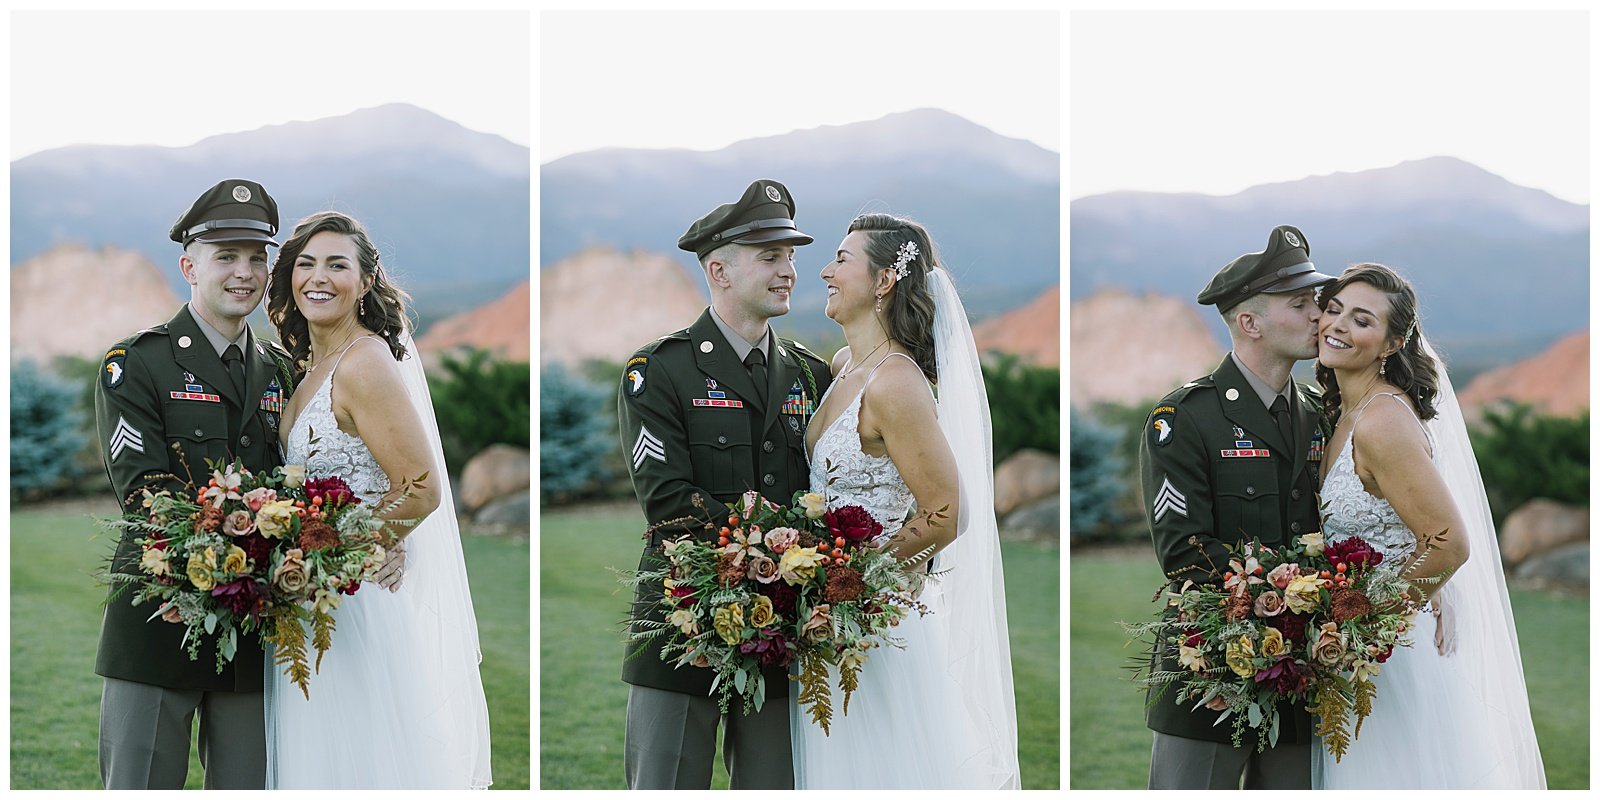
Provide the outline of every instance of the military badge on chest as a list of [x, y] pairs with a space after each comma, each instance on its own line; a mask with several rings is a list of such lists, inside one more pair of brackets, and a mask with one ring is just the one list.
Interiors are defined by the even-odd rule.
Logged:
[[273, 378], [260, 399], [259, 410], [266, 412], [266, 420], [275, 437], [280, 421], [280, 416], [283, 412], [286, 405], [283, 390], [277, 379]]
[[743, 408], [745, 404], [741, 401], [727, 398], [726, 392], [720, 388], [716, 379], [706, 378], [707, 394], [706, 398], [692, 398], [692, 404], [696, 407], [737, 408]]
[[189, 400], [205, 402], [220, 403], [221, 399], [219, 395], [213, 392], [208, 392], [191, 372], [183, 372], [184, 387], [182, 391], [169, 391], [169, 396], [173, 399]]
[[799, 433], [804, 429], [806, 423], [815, 411], [813, 399], [809, 396], [799, 380], [796, 380], [790, 389], [786, 398], [781, 407], [781, 413], [787, 419], [792, 431]]
[[1319, 430], [1313, 434], [1310, 448], [1305, 459], [1309, 462], [1320, 463], [1323, 459], [1325, 444], [1323, 433]]

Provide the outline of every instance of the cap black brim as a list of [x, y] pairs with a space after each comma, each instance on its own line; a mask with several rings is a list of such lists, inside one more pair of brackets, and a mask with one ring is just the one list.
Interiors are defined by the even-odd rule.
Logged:
[[279, 243], [265, 232], [242, 229], [224, 229], [205, 232], [193, 238], [190, 242], [218, 243], [242, 241], [255, 241], [279, 247]]
[[767, 228], [753, 231], [749, 234], [736, 239], [730, 240], [734, 243], [750, 245], [785, 242], [797, 245], [811, 244], [815, 239], [793, 228]]
[[1273, 285], [1261, 289], [1261, 293], [1285, 293], [1313, 286], [1334, 282], [1336, 278], [1314, 271], [1293, 276]]

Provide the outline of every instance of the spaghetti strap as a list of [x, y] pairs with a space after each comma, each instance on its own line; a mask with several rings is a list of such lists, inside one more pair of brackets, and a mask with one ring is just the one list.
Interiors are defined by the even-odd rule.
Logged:
[[1349, 437], [1349, 447], [1353, 466], [1355, 461], [1355, 443], [1354, 439], [1357, 425], [1362, 414], [1370, 403], [1378, 397], [1387, 396], [1392, 398], [1410, 413], [1419, 426], [1428, 445], [1430, 459], [1433, 455], [1434, 445], [1432, 436], [1416, 412], [1400, 393], [1384, 392], [1372, 395], [1356, 411], [1352, 419]]
[[[908, 355], [897, 351], [892, 351], [871, 371], [863, 385], [863, 392], [866, 385], [870, 385], [877, 372], [887, 361], [889, 357], [899, 356], [911, 362], [915, 366], [917, 366], [920, 374], [920, 365], [917, 365], [915, 360]], [[933, 394], [933, 389], [931, 384], [927, 384], [931, 395]], [[928, 382], [924, 381], [925, 385]]]
[[335, 374], [344, 354], [359, 341], [366, 338], [379, 338], [372, 334], [365, 334], [354, 339], [345, 346], [336, 356], [332, 367], [329, 372], [327, 381], [331, 388], [331, 385]]

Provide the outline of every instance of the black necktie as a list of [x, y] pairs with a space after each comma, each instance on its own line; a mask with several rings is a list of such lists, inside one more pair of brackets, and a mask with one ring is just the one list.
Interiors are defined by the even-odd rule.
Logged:
[[750, 351], [744, 362], [750, 373], [751, 377], [755, 384], [757, 401], [762, 409], [766, 408], [767, 374], [766, 357], [760, 348], [755, 348]]
[[229, 442], [239, 431], [241, 413], [234, 408], [243, 409], [245, 404], [245, 371], [242, 351], [237, 344], [229, 344], [223, 355], [223, 360], [233, 386], [236, 403], [228, 404], [228, 423], [230, 427], [228, 434]]
[[1294, 439], [1292, 427], [1292, 420], [1288, 403], [1285, 397], [1281, 394], [1276, 396], [1270, 410], [1274, 417], [1278, 428], [1282, 436], [1286, 446], [1292, 450], [1294, 446]]

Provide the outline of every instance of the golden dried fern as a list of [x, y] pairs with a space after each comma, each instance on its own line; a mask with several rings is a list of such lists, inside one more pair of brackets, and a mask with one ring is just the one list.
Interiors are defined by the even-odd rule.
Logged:
[[800, 658], [800, 677], [801, 691], [797, 699], [798, 704], [805, 709], [812, 720], [828, 735], [832, 715], [830, 689], [827, 672], [827, 663], [818, 653], [807, 653]]
[[324, 611], [313, 611], [311, 615], [313, 635], [312, 643], [317, 652], [315, 667], [316, 671], [320, 674], [320, 665], [324, 654], [332, 645], [332, 641], [336, 626], [335, 618], [331, 614]]
[[274, 617], [276, 621], [270, 641], [274, 644], [274, 661], [277, 666], [284, 667], [284, 674], [302, 690], [303, 695], [309, 700], [309, 687], [310, 670], [307, 657], [304, 631], [299, 616], [291, 609], [284, 609]]

